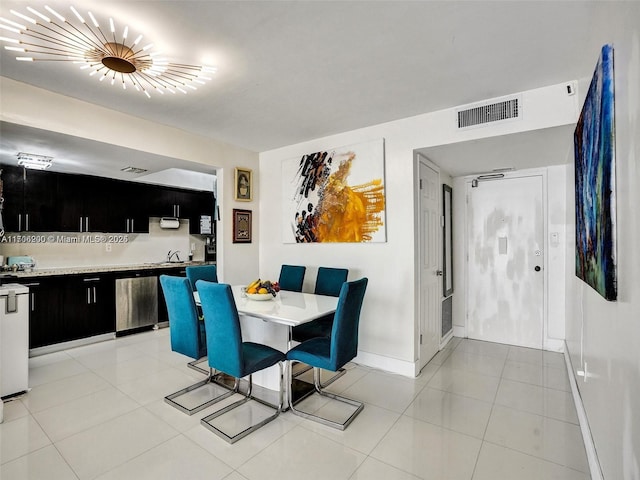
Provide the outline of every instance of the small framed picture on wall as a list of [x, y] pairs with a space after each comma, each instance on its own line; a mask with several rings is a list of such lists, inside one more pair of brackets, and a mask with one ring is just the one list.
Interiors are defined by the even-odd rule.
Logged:
[[233, 209], [233, 243], [252, 243], [252, 211], [250, 210]]
[[252, 181], [252, 170], [249, 169], [236, 167], [235, 170], [235, 200], [240, 201], [252, 201], [252, 192], [253, 188]]

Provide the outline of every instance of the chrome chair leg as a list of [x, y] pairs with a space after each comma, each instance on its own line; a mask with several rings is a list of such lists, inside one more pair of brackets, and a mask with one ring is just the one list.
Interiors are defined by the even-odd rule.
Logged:
[[[334, 375], [323, 383], [321, 383], [322, 388], [325, 388], [334, 382], [345, 374], [346, 374], [346, 370], [344, 368], [340, 368]], [[296, 372], [292, 377], [296, 378], [304, 374], [314, 368], [305, 364], [305, 368]], [[300, 361], [295, 363], [301, 363]]]
[[[231, 404], [226, 407], [207, 416], [201, 419], [201, 424], [214, 433], [229, 443], [233, 444], [258, 429], [275, 419], [281, 413], [284, 403], [284, 395], [283, 391], [284, 385], [284, 371], [283, 362], [278, 362], [280, 373], [279, 390], [279, 405], [274, 414], [254, 424], [235, 434], [228, 434], [213, 424], [212, 421], [217, 418], [246, 403], [250, 400], [256, 401], [271, 408], [273, 408], [270, 404], [257, 398], [251, 396], [252, 386], [252, 376], [249, 374], [249, 384], [247, 392], [244, 398]], [[236, 380], [234, 391], [239, 392], [239, 379]]]
[[[292, 395], [292, 389], [289, 387], [288, 401], [291, 412], [302, 417], [343, 431], [365, 407], [363, 403], [349, 398], [324, 391], [323, 386], [320, 380], [320, 369], [313, 366], [314, 372], [314, 386], [316, 393], [324, 397], [347, 404], [356, 408], [346, 420], [341, 423], [313, 414], [295, 408]], [[289, 368], [288, 381], [291, 386], [292, 376], [291, 368]]]
[[196, 371], [200, 372], [204, 374], [208, 374], [208, 369], [207, 369], [197, 366], [201, 363], [206, 363], [207, 359], [207, 357], [205, 356], [187, 363], [187, 366], [192, 369]]
[[192, 408], [189, 408], [179, 403], [176, 399], [186, 394], [204, 386], [210, 383], [218, 385], [218, 384], [214, 382], [214, 373], [213, 369], [209, 369], [208, 375], [206, 379], [182, 389], [169, 395], [165, 396], [165, 402], [183, 412], [189, 415], [192, 415], [226, 398], [234, 394], [234, 391], [227, 391], [208, 400]]

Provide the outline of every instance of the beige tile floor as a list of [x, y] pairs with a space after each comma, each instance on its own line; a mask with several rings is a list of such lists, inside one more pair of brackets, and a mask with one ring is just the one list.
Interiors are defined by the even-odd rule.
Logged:
[[[351, 364], [347, 373], [329, 388], [365, 402], [366, 407], [344, 433], [285, 413], [269, 425], [231, 446], [200, 425], [200, 418], [223, 406], [212, 407], [190, 417], [165, 404], [162, 397], [202, 378], [186, 366], [187, 358], [170, 352], [168, 329], [153, 331], [30, 359], [30, 392], [5, 404], [5, 423], [0, 425], [0, 476], [1, 480], [132, 479], [285, 480], [289, 479], [366, 480], [454, 479], [583, 480], [590, 479], [584, 448], [562, 355], [547, 352], [456, 338], [430, 362], [417, 379], [411, 379]], [[303, 407], [331, 410], [332, 405], [312, 397]]]

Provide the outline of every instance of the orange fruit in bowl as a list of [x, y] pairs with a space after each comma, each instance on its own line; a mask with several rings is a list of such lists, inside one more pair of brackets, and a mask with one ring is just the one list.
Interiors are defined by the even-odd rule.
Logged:
[[262, 294], [267, 294], [268, 292], [269, 291], [265, 288], [260, 288], [257, 292], [257, 293]]
[[252, 294], [254, 294], [258, 292], [258, 290], [254, 287], [255, 288], [251, 288], [247, 289], [247, 293]]

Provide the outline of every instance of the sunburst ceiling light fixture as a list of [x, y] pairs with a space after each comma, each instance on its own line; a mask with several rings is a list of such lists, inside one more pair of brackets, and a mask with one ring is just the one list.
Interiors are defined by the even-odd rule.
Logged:
[[105, 33], [93, 13], [87, 12], [91, 25], [86, 22], [84, 17], [71, 5], [70, 9], [79, 22], [71, 21], [48, 6], [43, 7], [52, 17], [45, 14], [31, 7], [26, 7], [32, 16], [10, 9], [13, 15], [29, 24], [28, 26], [5, 18], [0, 17], [0, 29], [17, 34], [17, 38], [0, 36], [0, 40], [9, 44], [5, 46], [6, 50], [17, 52], [16, 61], [66, 61], [81, 65], [80, 69], [87, 70], [91, 76], [98, 75], [100, 81], [110, 79], [112, 85], [121, 81], [122, 88], [127, 89], [127, 83], [150, 98], [150, 91], [163, 94], [167, 91], [174, 94], [178, 92], [186, 94], [188, 89], [197, 90], [196, 84], [204, 84], [217, 69], [212, 66], [202, 66], [171, 63], [158, 52], [153, 50], [153, 43], [140, 47], [143, 35], [138, 35], [132, 43], [129, 39], [129, 27], [125, 26], [120, 37], [116, 33], [116, 27], [113, 19], [109, 17], [109, 30]]

